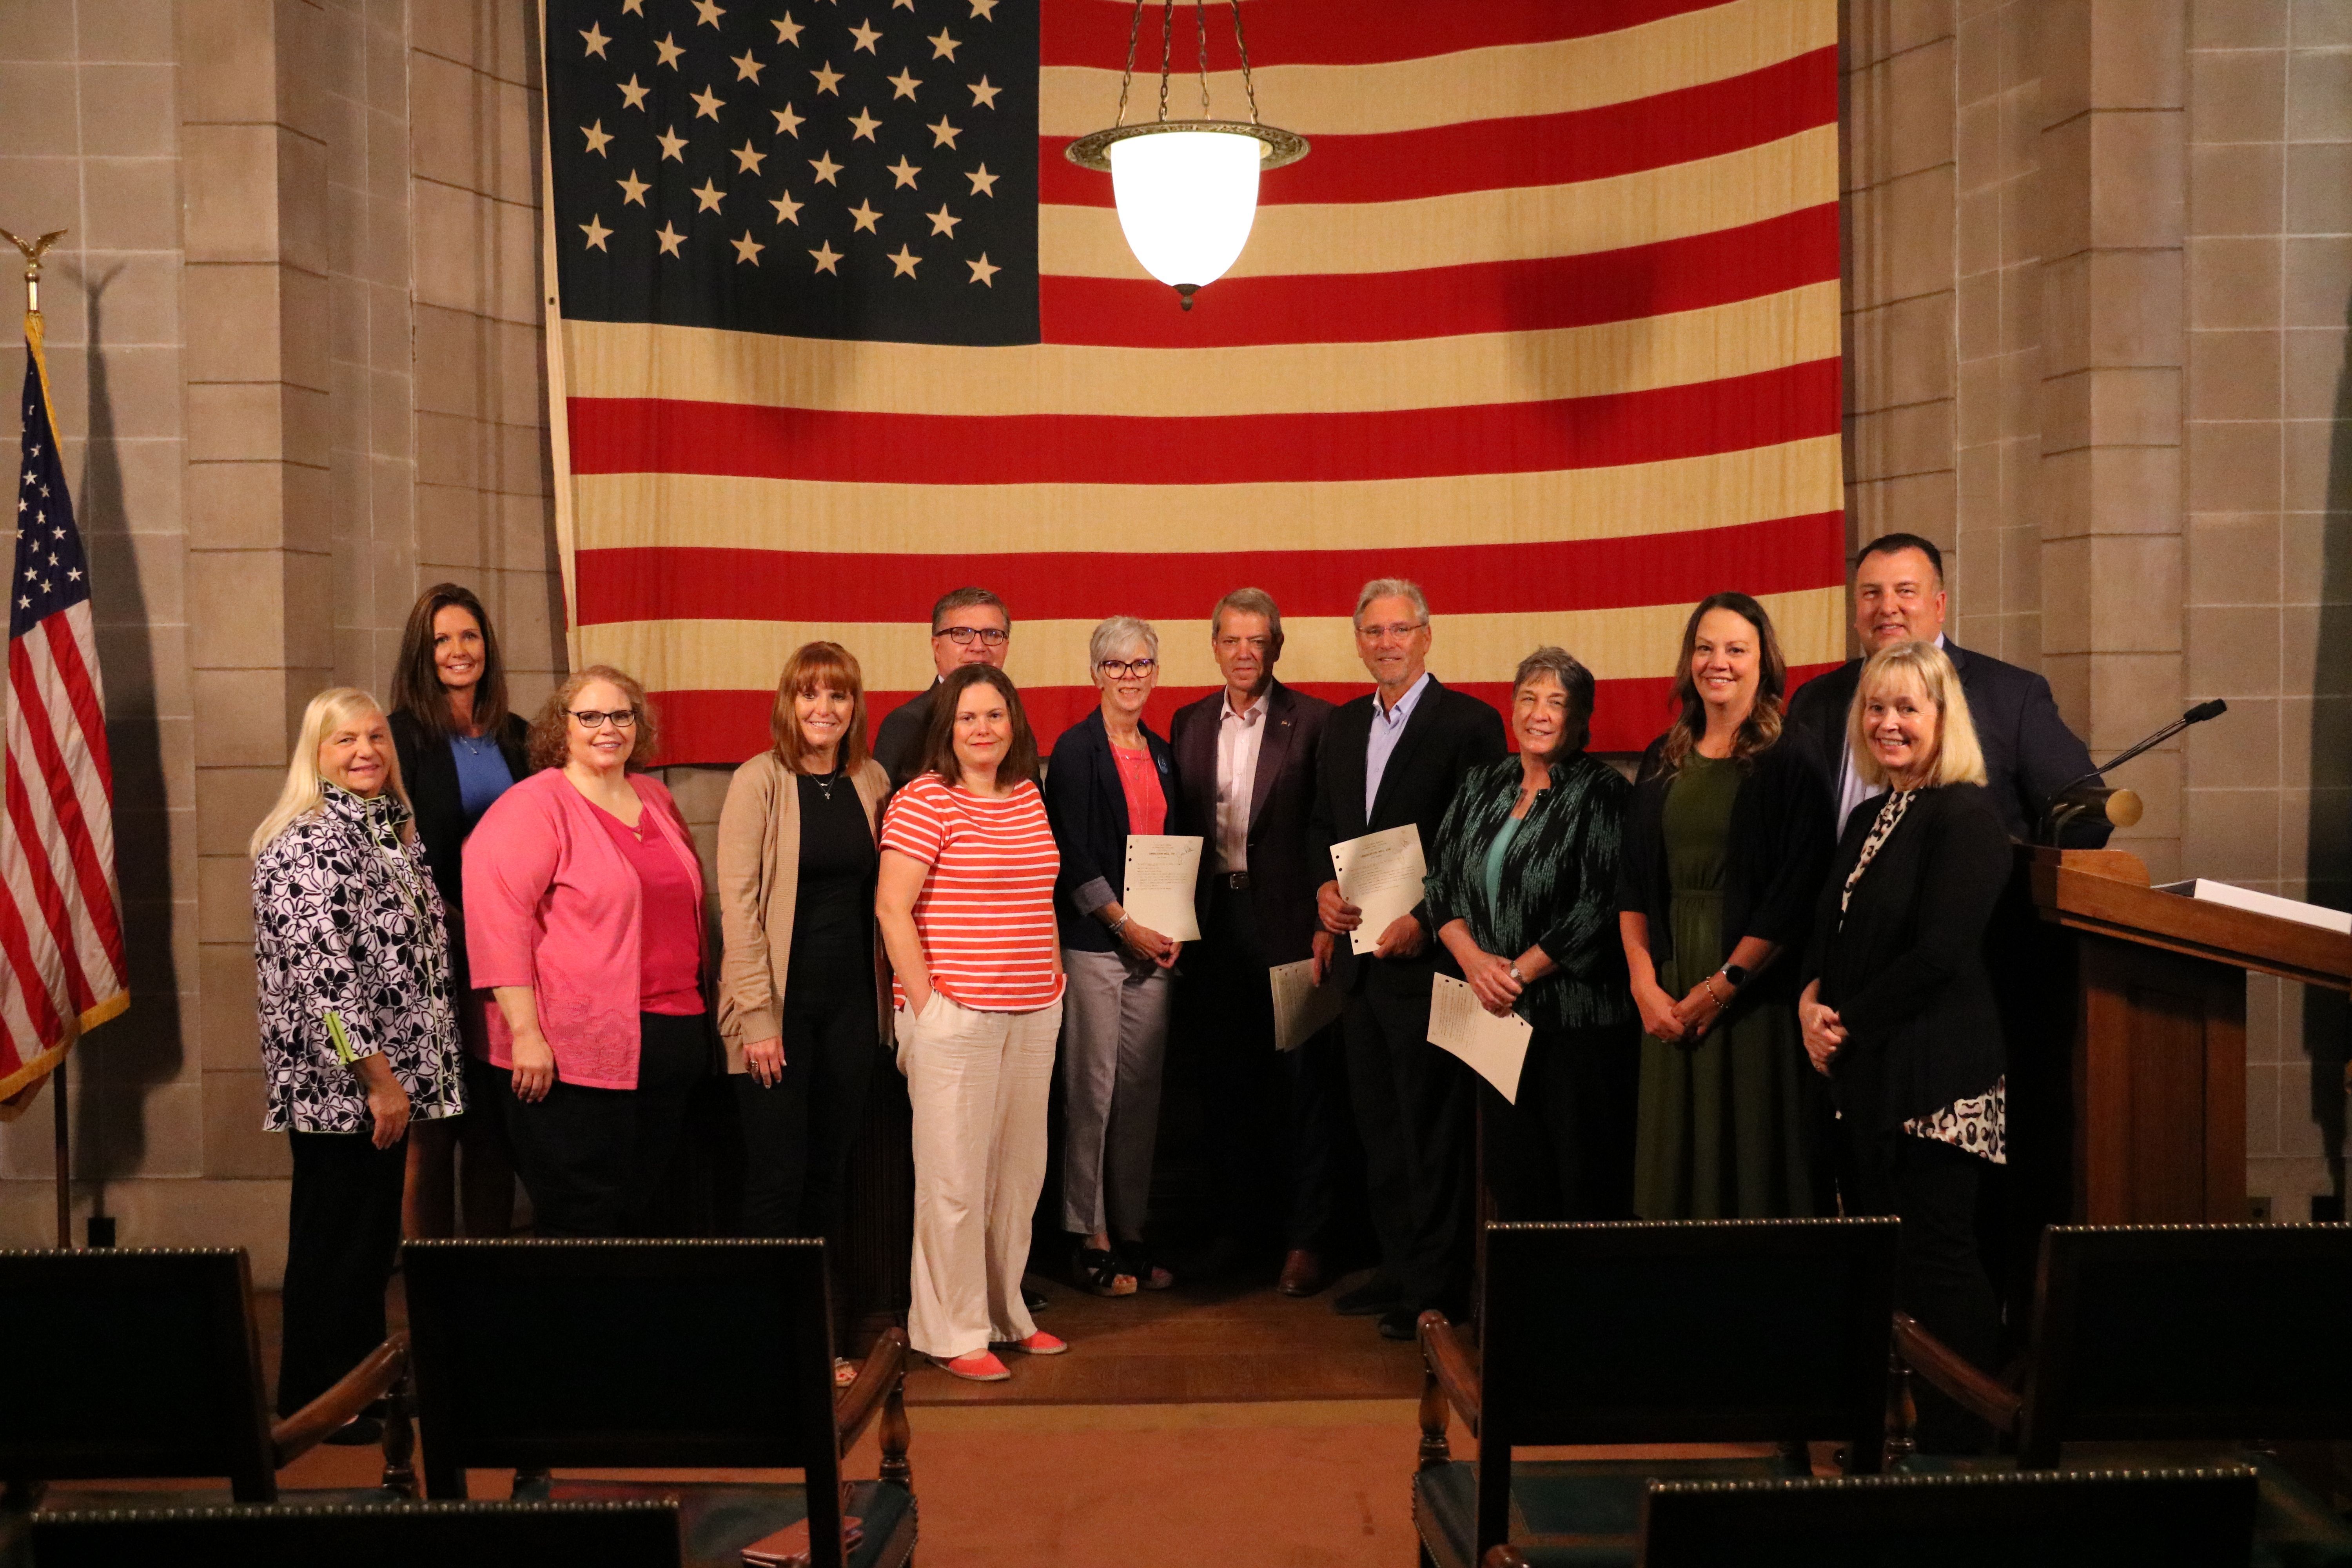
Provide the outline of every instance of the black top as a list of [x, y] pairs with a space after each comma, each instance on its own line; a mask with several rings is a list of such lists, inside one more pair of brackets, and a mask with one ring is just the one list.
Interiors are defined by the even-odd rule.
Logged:
[[874, 737], [872, 756], [885, 770], [894, 791], [908, 783], [921, 767], [923, 744], [940, 683], [936, 679], [931, 686], [886, 714]]
[[[2084, 743], [2066, 727], [2046, 679], [2032, 671], [1961, 647], [1948, 637], [1943, 647], [1959, 677], [1988, 771], [1989, 802], [2011, 838], [2030, 840], [2052, 794], [2091, 771], [2093, 764]], [[1788, 733], [1801, 740], [1828, 781], [1833, 815], [1841, 757], [1847, 744], [1846, 722], [1864, 660], [1856, 659], [1804, 684], [1791, 699], [1787, 716]], [[2063, 837], [2066, 847], [2099, 847], [2106, 842], [2110, 830], [2105, 824], [2074, 825]]]
[[[402, 775], [415, 814], [416, 833], [446, 910], [460, 914], [464, 901], [462, 848], [468, 831], [454, 756], [446, 736], [437, 742], [428, 742], [424, 726], [411, 713], [397, 710], [388, 716]], [[512, 777], [518, 784], [531, 773], [527, 761], [528, 724], [520, 717], [509, 712], [493, 732]]]
[[[1122, 897], [1129, 820], [1126, 798], [1100, 706], [1063, 733], [1055, 744], [1042, 794], [1060, 858], [1054, 903], [1063, 945], [1082, 952], [1112, 952], [1120, 945], [1104, 924], [1087, 912]], [[1167, 742], [1139, 726], [1152, 759], [1165, 804], [1163, 834], [1179, 832], [1179, 795], [1173, 753]]]
[[[1315, 792], [1321, 740], [1333, 706], [1321, 699], [1294, 689], [1276, 680], [1270, 680], [1252, 792], [1246, 839], [1254, 920], [1260, 957], [1269, 965], [1307, 960], [1318, 922], [1314, 889], [1331, 876], [1327, 858], [1319, 877], [1310, 875], [1305, 846]], [[1176, 756], [1184, 816], [1171, 831], [1202, 836], [1204, 842], [1197, 913], [1206, 931], [1217, 839], [1216, 813], [1221, 711], [1227, 699], [1222, 688], [1174, 712], [1170, 741]]]
[[[1435, 858], [1439, 827], [1461, 784], [1473, 769], [1507, 754], [1503, 723], [1497, 710], [1473, 696], [1446, 688], [1432, 677], [1412, 711], [1384, 769], [1379, 792], [1368, 815], [1364, 798], [1375, 694], [1369, 692], [1337, 708], [1325, 726], [1315, 805], [1307, 825], [1307, 875], [1310, 891], [1333, 879], [1331, 845], [1412, 823], [1419, 828], [1425, 861]], [[1435, 940], [1425, 903], [1415, 911], [1430, 939], [1418, 958], [1384, 961], [1392, 970], [1416, 972], [1423, 987], [1439, 969], [1456, 973], [1458, 967]], [[1331, 974], [1343, 988], [1351, 988], [1370, 961], [1359, 962], [1348, 940], [1335, 941]]]
[[827, 990], [845, 980], [865, 986], [872, 961], [872, 923], [878, 852], [854, 783], [838, 771], [822, 777], [802, 774], [796, 777], [800, 828], [798, 875], [787, 975], [787, 996]]
[[1987, 926], [2011, 874], [2009, 836], [1985, 787], [1958, 784], [1919, 791], [1854, 888], [1840, 927], [1839, 898], [1887, 795], [1875, 795], [1854, 810], [1818, 900], [1813, 934], [1800, 972], [1800, 983], [1819, 978], [1821, 1002], [1838, 1010], [1849, 1036], [1833, 1071], [1842, 1111], [1867, 1127], [1888, 1128], [1987, 1090], [2003, 1071], [2004, 1055], [1998, 1009], [1981, 948]]
[[1537, 794], [1503, 858], [1498, 895], [1489, 899], [1485, 870], [1493, 842], [1511, 816], [1524, 776], [1518, 757], [1505, 757], [1471, 772], [1444, 817], [1427, 888], [1430, 919], [1435, 930], [1462, 918], [1482, 949], [1513, 960], [1533, 944], [1559, 967], [1528, 984], [1514, 1010], [1538, 1027], [1557, 1030], [1628, 1022], [1634, 1018], [1615, 910], [1622, 829], [1631, 787], [1614, 769], [1582, 752], [1550, 765], [1549, 786]]
[[[1724, 963], [1742, 938], [1753, 935], [1790, 950], [1742, 988], [1738, 999], [1791, 1000], [1802, 986], [1795, 973], [1813, 916], [1815, 900], [1834, 847], [1831, 827], [1832, 803], [1809, 752], [1783, 740], [1751, 758], [1732, 809], [1723, 883], [1722, 952], [1702, 955], [1710, 971]], [[1671, 891], [1662, 818], [1672, 775], [1663, 768], [1664, 735], [1644, 752], [1627, 816], [1617, 909], [1646, 916], [1650, 953], [1658, 963], [1672, 954]]]

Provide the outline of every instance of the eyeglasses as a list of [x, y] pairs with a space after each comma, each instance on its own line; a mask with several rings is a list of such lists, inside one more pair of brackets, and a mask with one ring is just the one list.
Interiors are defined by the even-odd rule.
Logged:
[[966, 626], [951, 626], [934, 630], [933, 637], [946, 637], [959, 647], [969, 647], [976, 637], [983, 647], [995, 647], [1004, 646], [1009, 639], [1009, 631], [1000, 628], [977, 628]]
[[1428, 625], [1426, 620], [1415, 623], [1399, 623], [1381, 626], [1360, 626], [1357, 629], [1359, 637], [1369, 642], [1399, 641], [1410, 638], [1412, 635]]
[[609, 721], [616, 729], [625, 731], [635, 728], [637, 717], [633, 709], [608, 710], [570, 710], [570, 716], [576, 721], [585, 729], [592, 731], [601, 729]]
[[1115, 679], [1131, 679], [1148, 675], [1156, 668], [1156, 658], [1148, 658], [1132, 660], [1105, 659], [1097, 667]]

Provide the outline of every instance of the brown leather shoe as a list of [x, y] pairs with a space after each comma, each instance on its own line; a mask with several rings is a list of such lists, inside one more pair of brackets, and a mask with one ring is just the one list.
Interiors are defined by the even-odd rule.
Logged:
[[1322, 1260], [1315, 1251], [1297, 1247], [1287, 1253], [1276, 1287], [1283, 1295], [1297, 1298], [1310, 1297], [1321, 1291], [1328, 1282]]

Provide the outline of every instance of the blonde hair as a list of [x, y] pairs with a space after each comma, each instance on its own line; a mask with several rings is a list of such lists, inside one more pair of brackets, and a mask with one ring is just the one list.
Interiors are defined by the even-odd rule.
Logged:
[[1891, 781], [1867, 744], [1865, 710], [1868, 698], [1882, 687], [1898, 684], [1909, 687], [1938, 710], [1939, 721], [1931, 787], [1958, 784], [1986, 784], [1988, 778], [1981, 746], [1958, 673], [1948, 656], [1930, 642], [1907, 642], [1889, 646], [1871, 657], [1862, 669], [1848, 716], [1848, 742], [1858, 777], [1874, 787], [1889, 787]]
[[[256, 829], [248, 844], [248, 855], [257, 858], [269, 844], [299, 818], [321, 810], [324, 803], [324, 781], [318, 768], [319, 752], [329, 733], [359, 713], [384, 714], [382, 705], [367, 691], [352, 687], [337, 687], [322, 691], [310, 700], [290, 756], [285, 784], [276, 804]], [[387, 790], [405, 806], [409, 802], [400, 773], [396, 748], [386, 743]], [[404, 842], [413, 837], [413, 823], [404, 823], [400, 832]]]

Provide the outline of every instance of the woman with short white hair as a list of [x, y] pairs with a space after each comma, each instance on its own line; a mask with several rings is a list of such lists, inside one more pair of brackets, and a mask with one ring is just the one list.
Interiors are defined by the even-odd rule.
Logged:
[[[1864, 664], [1848, 720], [1856, 773], [1881, 791], [1853, 812], [1817, 909], [1799, 1008], [1811, 1065], [1832, 1079], [1853, 1173], [1846, 1212], [1901, 1217], [1897, 1303], [1952, 1348], [1990, 1372], [1999, 1352], [1997, 1303], [1979, 1255], [1974, 1230], [1978, 1189], [1986, 1165], [2005, 1163], [2005, 1061], [1999, 1014], [1981, 949], [1985, 931], [2011, 872], [2011, 850], [2003, 820], [1988, 795], [1983, 755], [1958, 675], [1947, 656], [1930, 643], [1910, 642], [1885, 647]], [[1979, 1451], [1989, 1432], [1957, 1406], [1921, 1392], [1919, 1442], [1932, 1451]]]
[[1172, 749], [1143, 724], [1144, 709], [1158, 682], [1157, 637], [1149, 623], [1124, 615], [1102, 621], [1090, 637], [1090, 672], [1101, 697], [1097, 710], [1060, 737], [1046, 777], [1045, 802], [1061, 859], [1055, 902], [1068, 984], [1061, 1048], [1067, 1114], [1064, 1152], [1064, 1224], [1077, 1240], [1077, 1282], [1097, 1295], [1121, 1296], [1172, 1284], [1172, 1274], [1148, 1258], [1143, 1235], [1153, 1163], [1173, 966], [1181, 943], [1134, 919], [1121, 902], [1129, 837], [1162, 834], [1177, 810], [1178, 792]]
[[[373, 697], [354, 688], [334, 688], [308, 704], [278, 801], [250, 838], [260, 1044], [267, 1088], [266, 1130], [289, 1132], [292, 1167], [278, 1410], [289, 1415], [328, 1389], [385, 1338], [384, 1295], [400, 1236], [409, 1123], [457, 1115], [465, 1107], [462, 1058], [450, 991], [443, 904], [415, 834], [388, 721]], [[373, 1422], [363, 1419], [327, 1441], [373, 1441]]]

